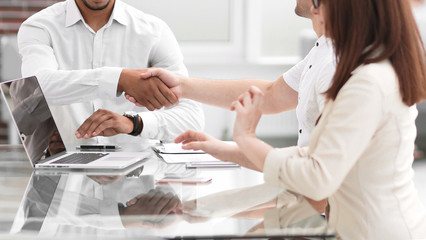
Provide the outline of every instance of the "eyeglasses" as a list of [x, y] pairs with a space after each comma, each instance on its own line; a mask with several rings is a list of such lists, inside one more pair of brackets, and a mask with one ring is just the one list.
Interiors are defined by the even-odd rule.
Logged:
[[313, 6], [315, 9], [318, 9], [320, 4], [320, 0], [312, 0]]

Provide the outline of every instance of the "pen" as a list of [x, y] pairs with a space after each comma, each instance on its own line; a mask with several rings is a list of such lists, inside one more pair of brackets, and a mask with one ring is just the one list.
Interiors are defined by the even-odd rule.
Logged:
[[80, 145], [80, 149], [85, 150], [96, 150], [109, 149], [107, 150], [115, 149], [118, 147], [114, 145]]

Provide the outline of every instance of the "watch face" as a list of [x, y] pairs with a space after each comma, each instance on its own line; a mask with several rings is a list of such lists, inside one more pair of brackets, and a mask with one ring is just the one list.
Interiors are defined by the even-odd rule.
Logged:
[[125, 116], [134, 117], [138, 114], [137, 113], [133, 111], [126, 111], [124, 114]]

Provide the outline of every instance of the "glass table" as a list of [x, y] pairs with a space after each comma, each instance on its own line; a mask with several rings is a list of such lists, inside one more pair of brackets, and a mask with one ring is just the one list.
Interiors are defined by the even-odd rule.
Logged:
[[[328, 227], [325, 218], [316, 211], [303, 196], [264, 183], [262, 174], [242, 167], [233, 168], [187, 169], [184, 164], [167, 164], [153, 152], [147, 158], [123, 171], [55, 171], [51, 170], [37, 171], [32, 168], [21, 146], [0, 145], [0, 204], [1, 218], [0, 237], [5, 234], [8, 238], [25, 239], [41, 238], [46, 239], [66, 238], [79, 239], [136, 239], [269, 239], [273, 238], [318, 239], [336, 239], [334, 231]], [[212, 178], [211, 182], [194, 184], [174, 183], [161, 183], [157, 181], [170, 173], [187, 177], [201, 177]]]

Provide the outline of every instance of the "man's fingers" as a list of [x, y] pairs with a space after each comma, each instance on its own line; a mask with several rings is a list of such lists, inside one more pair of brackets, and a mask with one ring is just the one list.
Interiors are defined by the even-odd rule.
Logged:
[[[86, 139], [94, 136], [93, 134], [98, 127], [103, 123], [110, 119], [111, 117], [110, 113], [109, 115], [105, 110], [98, 110], [96, 114], [92, 115], [92, 117], [90, 117], [91, 121], [89, 121], [88, 126], [88, 127], [85, 132], [86, 133], [79, 132], [85, 135], [82, 136]], [[90, 126], [89, 124], [90, 122]]]
[[144, 194], [140, 194], [136, 196], [132, 199], [131, 200], [126, 202], [126, 206], [131, 206], [135, 204], [136, 204], [137, 201], [144, 196]]
[[[152, 103], [148, 101], [144, 101], [144, 103], [141, 103], [141, 104], [150, 111], [154, 111], [156, 108], [151, 104]], [[140, 103], [140, 102], [141, 101], [137, 100], [138, 103]]]
[[157, 205], [158, 201], [163, 198], [165, 194], [162, 192], [161, 191], [157, 191], [153, 196], [148, 202], [149, 205], [152, 206]]
[[133, 103], [137, 103], [136, 102], [135, 98], [134, 98], [130, 95], [126, 93], [125, 94], [125, 98], [129, 101]]
[[171, 212], [169, 211], [171, 210], [167, 210], [167, 206], [172, 199], [173, 198], [173, 194], [172, 193], [168, 193], [166, 194], [161, 196], [161, 197], [155, 204], [155, 210], [154, 214], [161, 215], [165, 215]]
[[107, 120], [101, 123], [97, 126], [95, 130], [92, 131], [92, 135], [93, 137], [98, 136], [109, 136], [109, 135], [104, 133], [104, 131], [109, 130], [107, 129], [113, 128], [114, 124], [112, 120], [110, 119]]
[[[160, 79], [156, 78], [153, 78], [148, 81], [152, 81], [153, 93], [154, 98], [158, 101], [157, 102], [155, 102], [151, 101], [152, 104], [158, 109], [162, 108], [164, 106], [168, 106], [166, 107], [173, 105], [176, 101], [177, 103], [178, 99], [174, 94]], [[157, 103], [158, 102], [159, 106]]]
[[58, 130], [54, 130], [52, 134], [48, 140], [49, 145], [51, 142], [55, 142], [59, 141], [62, 142], [62, 139], [60, 138]]
[[94, 119], [100, 114], [102, 114], [98, 111], [94, 113], [89, 117], [89, 118], [85, 120], [81, 126], [76, 130], [75, 135], [78, 139], [81, 138], [88, 138], [88, 134], [87, 133]]
[[93, 137], [98, 135], [105, 130], [111, 127], [112, 126], [111, 122], [112, 124], [111, 116], [107, 115], [104, 115], [99, 118], [95, 120], [87, 131], [87, 135], [88, 133], [89, 137]]
[[166, 204], [161, 210], [159, 214], [163, 215], [167, 215], [168, 214], [178, 207], [180, 205], [180, 201], [178, 197], [177, 197], [171, 193], [169, 193], [164, 197], [168, 200]]
[[157, 69], [147, 69], [145, 73], [140, 73], [140, 79], [133, 83], [134, 88], [126, 89], [129, 91], [125, 93], [125, 98], [129, 101], [135, 104], [136, 106], [145, 107], [151, 111], [162, 108], [164, 106], [169, 107], [173, 105], [178, 103], [179, 100], [180, 88], [177, 87], [178, 81], [174, 77], [174, 75], [165, 75], [170, 78], [172, 82], [177, 82], [169, 86], [161, 79], [156, 76]]
[[152, 189], [143, 197], [145, 197], [145, 201], [149, 202], [150, 201], [152, 200], [157, 193], [159, 191], [157, 191], [153, 189]]
[[157, 109], [154, 104], [150, 101], [148, 100], [145, 105], [145, 106], [149, 111], [153, 111]]
[[[151, 111], [155, 110], [156, 109], [161, 109], [167, 101], [162, 94], [159, 89], [159, 85], [164, 85], [161, 81], [156, 78], [151, 78], [153, 79], [145, 80], [140, 80], [145, 83], [144, 85], [146, 89], [145, 90], [146, 94], [142, 96], [146, 98], [145, 100], [151, 104], [150, 108], [147, 108]], [[155, 109], [151, 110], [153, 106], [154, 108]], [[138, 102], [141, 102], [138, 100], [137, 98]]]
[[172, 105], [172, 104], [169, 100], [165, 95], [166, 94], [167, 96], [167, 92], [172, 92], [163, 84], [159, 84], [157, 87], [157, 94], [156, 92], [155, 96], [157, 100], [161, 105], [161, 107], [160, 108], [164, 106], [168, 107]]
[[166, 100], [167, 101], [165, 105], [166, 107], [170, 107], [171, 106], [179, 101], [176, 95], [172, 91], [172, 90], [168, 88], [168, 87], [164, 85], [160, 85], [159, 87], [159, 91], [160, 91], [162, 95]]
[[[132, 89], [128, 89], [127, 95], [134, 98], [136, 102], [144, 106], [149, 110], [152, 111], [156, 109], [160, 109], [163, 105], [158, 101], [156, 96], [161, 95], [161, 93], [158, 89], [157, 85], [160, 83], [163, 84], [160, 80], [156, 79], [148, 79], [146, 80], [140, 79], [136, 81], [135, 81]], [[155, 81], [159, 81], [156, 84]]]

